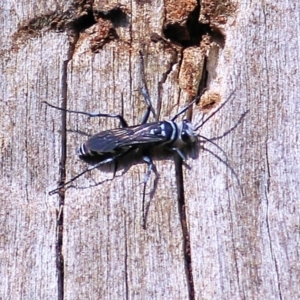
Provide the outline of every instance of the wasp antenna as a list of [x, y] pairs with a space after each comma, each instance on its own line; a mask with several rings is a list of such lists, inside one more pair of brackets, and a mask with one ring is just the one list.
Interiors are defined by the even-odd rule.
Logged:
[[200, 99], [206, 90], [207, 89], [203, 89], [201, 93], [197, 96], [186, 106], [181, 109], [171, 120], [171, 121], [175, 121], [176, 118], [180, 115], [186, 111], [195, 103]]
[[206, 148], [203, 149], [211, 154], [227, 167], [231, 172], [236, 179], [237, 181], [237, 183], [240, 188], [242, 195], [244, 195], [244, 191], [238, 176], [234, 169], [233, 168], [228, 162], [224, 160], [219, 156], [210, 150]]
[[175, 121], [176, 118], [183, 113], [189, 109], [199, 98], [199, 97], [198, 95], [195, 99], [186, 106], [179, 111], [171, 120], [171, 121]]
[[206, 136], [199, 135], [197, 136], [204, 140], [211, 143], [213, 145], [222, 152], [223, 156], [224, 155], [226, 159], [226, 161], [228, 161], [228, 157], [226, 153], [217, 143], [213, 142], [214, 141], [210, 139], [205, 137]]
[[146, 84], [145, 75], [144, 60], [142, 51], [139, 51], [140, 61], [140, 68], [141, 84], [140, 91], [144, 98], [147, 105], [147, 109], [142, 119], [141, 124], [143, 124], [147, 123], [150, 113], [151, 111], [153, 115], [156, 120], [156, 115], [153, 107], [151, 101], [148, 89]]
[[[209, 140], [210, 142], [221, 139], [228, 135], [229, 134], [234, 130], [240, 125], [247, 114], [250, 110], [249, 109], [243, 113], [240, 117], [239, 119], [234, 126], [233, 126], [222, 134], [223, 135], [217, 136]], [[198, 135], [199, 136], [203, 138], [205, 138], [205, 137]]]
[[220, 107], [216, 110], [208, 117], [199, 125], [195, 127], [195, 131], [196, 131], [200, 128], [211, 118], [219, 111], [224, 107], [231, 98], [235, 91], [235, 88], [230, 94], [228, 97]]

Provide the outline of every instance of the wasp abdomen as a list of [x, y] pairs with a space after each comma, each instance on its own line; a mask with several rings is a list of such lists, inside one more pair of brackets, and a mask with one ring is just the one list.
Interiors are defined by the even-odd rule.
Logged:
[[77, 149], [77, 153], [79, 157], [79, 158], [88, 163], [94, 163], [103, 161], [110, 157], [111, 157], [114, 155], [114, 151], [113, 151], [109, 153], [104, 153], [96, 151], [89, 150], [85, 144], [81, 144], [79, 148]]

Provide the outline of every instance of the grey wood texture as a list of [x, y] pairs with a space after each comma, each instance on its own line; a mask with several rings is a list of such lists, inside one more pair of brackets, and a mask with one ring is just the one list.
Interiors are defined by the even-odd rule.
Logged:
[[[210, 24], [216, 34], [196, 45], [184, 46], [183, 39], [188, 19], [197, 1], [128, 1], [124, 0], [58, 4], [52, 1], [8, 1], [0, 4], [1, 35], [0, 40], [0, 140], [1, 144], [0, 235], [0, 299], [300, 299], [299, 214], [300, 156], [299, 150], [300, 114], [299, 56], [300, 25], [300, 4], [296, 1], [239, 1], [234, 4], [227, 1], [203, 1], [199, 19]], [[57, 187], [60, 177], [61, 158], [64, 151], [62, 113], [45, 105], [43, 100], [60, 107], [65, 103], [68, 109], [84, 111], [123, 114], [130, 125], [139, 124], [146, 106], [140, 93], [139, 49], [144, 52], [146, 78], [153, 105], [161, 119], [168, 119], [195, 96], [202, 72], [203, 58], [207, 58], [207, 91], [221, 100], [208, 114], [221, 105], [232, 92], [232, 98], [200, 129], [200, 134], [213, 140], [220, 148], [211, 143], [199, 144], [190, 154], [183, 169], [185, 208], [190, 246], [191, 269], [187, 272], [186, 237], [183, 233], [178, 206], [178, 185], [173, 155], [154, 160], [159, 177], [156, 188], [153, 173], [148, 183], [146, 200], [150, 201], [146, 231], [142, 227], [142, 184], [147, 167], [143, 162], [132, 159], [122, 163], [114, 179], [112, 167], [92, 171], [77, 179], [61, 198], [57, 194], [49, 197], [48, 192]], [[71, 131], [79, 130], [91, 134], [118, 127], [117, 120], [66, 114], [66, 180], [82, 171], [87, 165], [76, 156], [77, 146], [86, 140], [86, 136]], [[181, 37], [163, 40], [152, 33], [162, 36], [166, 23], [175, 31], [182, 25]], [[204, 111], [195, 105], [192, 116], [194, 125], [200, 123]], [[94, 13], [96, 24], [88, 24]]]

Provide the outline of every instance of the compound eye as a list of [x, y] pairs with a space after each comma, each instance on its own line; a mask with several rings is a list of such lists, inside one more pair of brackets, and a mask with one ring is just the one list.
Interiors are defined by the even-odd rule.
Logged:
[[181, 134], [181, 138], [184, 143], [189, 143], [191, 137], [190, 136], [188, 133], [184, 128]]
[[182, 124], [181, 140], [186, 144], [191, 143], [195, 141], [195, 133], [194, 133], [192, 124], [187, 120], [184, 120]]

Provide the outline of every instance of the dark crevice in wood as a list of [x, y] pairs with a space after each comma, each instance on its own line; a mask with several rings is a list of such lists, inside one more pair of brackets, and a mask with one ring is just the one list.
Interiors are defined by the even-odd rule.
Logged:
[[[207, 61], [207, 56], [205, 56], [204, 59], [202, 71], [201, 78], [199, 83], [197, 95], [199, 95], [203, 94], [207, 87], [208, 81]], [[196, 104], [197, 104], [201, 101], [199, 99]]]
[[125, 299], [130, 299], [129, 294], [129, 285], [130, 285], [128, 273], [129, 268], [128, 267], [128, 250], [127, 231], [127, 227], [126, 220], [124, 220], [124, 231], [125, 251], [124, 263], [125, 269]]
[[14, 39], [24, 38], [28, 35], [31, 36], [40, 34], [41, 32], [50, 31], [65, 31], [72, 30], [78, 33], [84, 31], [94, 25], [100, 19], [110, 21], [114, 28], [119, 27], [128, 27], [130, 23], [127, 13], [122, 9], [122, 5], [118, 5], [107, 11], [101, 11], [93, 10], [93, 3], [90, 1], [82, 1], [78, 3], [75, 2], [73, 7], [66, 11], [55, 11], [55, 12], [37, 16], [23, 23], [18, 25], [18, 30], [14, 35]]
[[180, 218], [182, 230], [183, 238], [183, 249], [185, 264], [185, 269], [189, 296], [189, 300], [195, 300], [195, 293], [193, 275], [190, 240], [190, 236], [187, 223], [187, 219], [185, 207], [186, 207], [185, 201], [183, 176], [182, 165], [183, 163], [181, 158], [177, 154], [175, 157], [176, 183], [177, 187], [177, 193], [178, 207]]
[[64, 259], [62, 254], [63, 238], [63, 206], [64, 205], [60, 204], [64, 202], [64, 195], [60, 195], [59, 198], [59, 206], [60, 208], [57, 215], [57, 222], [56, 226], [57, 230], [56, 253], [57, 278], [58, 283], [57, 288], [58, 286], [58, 300], [60, 300], [64, 299]]
[[199, 22], [200, 5], [196, 5], [193, 11], [191, 11], [186, 22], [183, 25], [179, 22], [175, 22], [165, 23], [163, 31], [164, 36], [172, 42], [180, 45], [184, 47], [199, 46], [203, 35], [209, 34], [210, 36], [212, 32], [209, 24], [203, 24]]
[[[186, 210], [185, 211], [186, 206], [184, 188], [183, 170], [182, 169], [183, 163], [182, 158], [175, 154], [176, 185], [177, 187], [177, 193], [178, 207], [180, 218], [182, 230], [183, 238], [183, 248], [185, 264], [185, 269], [189, 296], [189, 300], [195, 300], [195, 290], [193, 276], [192, 257], [191, 253], [190, 234], [188, 228]], [[197, 96], [201, 95], [206, 88], [207, 84], [207, 79], [208, 75], [206, 69], [206, 59], [205, 59], [203, 68], [203, 72], [200, 81]], [[191, 121], [192, 115], [192, 111], [191, 109], [186, 112], [186, 119]]]
[[81, 32], [94, 25], [95, 23], [96, 25], [96, 21], [93, 14], [92, 7], [86, 9], [84, 14], [83, 14], [75, 19], [70, 23], [72, 25], [72, 29], [78, 32]]
[[[122, 5], [117, 5], [111, 9], [106, 11], [94, 10], [92, 5], [87, 5], [87, 7], [83, 8], [83, 12], [78, 16], [76, 16], [66, 24], [70, 28], [71, 28], [78, 33], [82, 32], [89, 28], [98, 22], [100, 29], [100, 33], [99, 31], [100, 38], [107, 39], [107, 43], [111, 40], [119, 38], [115, 29], [115, 28], [120, 27], [129, 27], [129, 18], [127, 14], [122, 10]], [[105, 28], [110, 32], [108, 34], [106, 32]], [[107, 37], [103, 36], [105, 33], [107, 34]], [[104, 21], [110, 21], [107, 23]]]
[[[199, 47], [203, 41], [203, 36], [209, 36], [211, 40], [223, 48], [225, 44], [225, 36], [222, 30], [222, 26], [227, 20], [226, 16], [230, 15], [230, 9], [234, 10], [233, 6], [226, 12], [226, 6], [223, 7], [221, 3], [207, 3], [197, 0], [197, 3], [192, 11], [191, 11], [182, 19], [177, 20], [176, 18], [164, 19], [164, 23], [162, 32], [165, 38], [175, 45], [185, 48], [196, 46]], [[155, 42], [157, 35], [152, 35], [151, 40]]]
[[[180, 218], [181, 223], [183, 238], [183, 248], [185, 263], [185, 269], [186, 273], [188, 290], [189, 294], [189, 300], [195, 300], [195, 290], [193, 276], [192, 256], [191, 252], [190, 235], [188, 227], [186, 211], [186, 205], [184, 189], [184, 183], [182, 165], [183, 167], [183, 159], [176, 154], [175, 159], [176, 180], [177, 190], [178, 207]], [[202, 75], [199, 84], [197, 95], [200, 99], [200, 96], [205, 90], [207, 86], [207, 82], [208, 74], [206, 67], [207, 59], [205, 58], [202, 71]], [[189, 109], [186, 113], [186, 119], [191, 121], [192, 117], [192, 109]]]
[[[59, 194], [59, 213], [57, 219], [57, 233], [56, 258], [57, 262], [58, 284], [58, 300], [62, 300], [64, 297], [64, 260], [62, 252], [63, 242], [63, 229], [64, 213], [63, 211], [65, 199], [65, 193], [63, 189]], [[66, 136], [67, 132], [66, 127], [66, 111], [61, 111], [62, 116], [61, 123], [62, 121], [61, 130], [61, 149], [60, 172], [60, 185], [65, 182], [66, 174]], [[62, 103], [61, 107], [66, 110], [67, 98], [67, 67], [69, 60], [66, 61], [64, 61], [63, 69], [62, 84]]]
[[[61, 85], [62, 90], [61, 95], [62, 100], [61, 107], [63, 110], [61, 112], [61, 156], [59, 169], [60, 177], [60, 181], [59, 185], [64, 184], [66, 177], [67, 138], [66, 111], [65, 111], [67, 107], [68, 85], [67, 81], [68, 77], [68, 63], [72, 58], [77, 40], [78, 40], [78, 35], [74, 31], [71, 35], [73, 36], [72, 41], [69, 45], [68, 59], [63, 62], [63, 67]], [[62, 249], [63, 251], [63, 237], [64, 215], [65, 191], [63, 188], [59, 193], [59, 212], [57, 216], [56, 231], [57, 229], [56, 254], [57, 275], [58, 279], [58, 300], [64, 300], [64, 259]]]
[[122, 6], [121, 4], [117, 4], [116, 6], [111, 9], [107, 11], [100, 11], [94, 10], [94, 12], [93, 12], [96, 19], [100, 19], [99, 18], [106, 20], [110, 20], [113, 25], [114, 28], [121, 27], [128, 27], [130, 22], [129, 19], [129, 17], [123, 9], [122, 11]]

